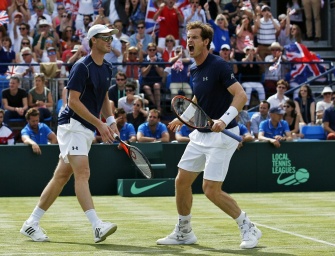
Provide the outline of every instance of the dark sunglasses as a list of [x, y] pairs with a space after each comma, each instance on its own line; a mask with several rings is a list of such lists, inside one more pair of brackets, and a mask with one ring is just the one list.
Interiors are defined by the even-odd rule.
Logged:
[[60, 7], [58, 8], [56, 9], [58, 10], [64, 10], [66, 8]]
[[22, 54], [23, 58], [24, 57], [32, 54], [29, 53], [25, 53], [27, 54]]
[[116, 78], [118, 79], [115, 80], [120, 81], [125, 81], [125, 79]]
[[111, 35], [109, 36], [96, 36], [96, 38], [99, 38], [106, 42], [113, 41], [113, 36]]
[[25, 30], [27, 28], [25, 27], [20, 27], [19, 30]]
[[144, 29], [144, 26], [139, 26], [136, 28], [140, 29]]
[[216, 20], [218, 21], [223, 21], [224, 19], [223, 18], [219, 18], [219, 19]]
[[133, 90], [131, 89], [125, 89], [125, 92], [133, 92]]
[[157, 50], [155, 49], [148, 49], [148, 51], [152, 51], [152, 52]]
[[21, 42], [22, 45], [30, 45], [30, 42]]
[[43, 10], [44, 8], [44, 6], [37, 6], [34, 8], [40, 9], [38, 10]]
[[137, 55], [137, 52], [129, 52], [130, 55]]
[[166, 39], [166, 42], [174, 42], [174, 40], [170, 39]]

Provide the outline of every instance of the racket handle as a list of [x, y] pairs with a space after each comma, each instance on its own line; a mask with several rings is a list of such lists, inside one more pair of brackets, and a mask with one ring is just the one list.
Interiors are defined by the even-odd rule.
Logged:
[[238, 135], [235, 135], [237, 134], [231, 132], [227, 130], [224, 130], [221, 132], [232, 138], [238, 141], [239, 142], [241, 142], [242, 141], [242, 137]]

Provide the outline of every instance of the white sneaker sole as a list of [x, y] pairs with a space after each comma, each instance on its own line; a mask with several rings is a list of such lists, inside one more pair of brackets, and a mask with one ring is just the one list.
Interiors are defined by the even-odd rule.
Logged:
[[257, 238], [253, 244], [243, 244], [243, 242], [241, 243], [240, 248], [243, 249], [250, 249], [255, 248], [258, 244], [259, 240], [262, 236], [262, 232], [257, 228], [253, 228], [256, 230], [256, 238]]
[[107, 237], [112, 234], [117, 230], [117, 225], [113, 224], [110, 228], [104, 235], [99, 238], [101, 239], [95, 240], [95, 243], [99, 243], [105, 240], [106, 240]]
[[178, 240], [171, 238], [165, 237], [167, 238], [158, 239], [156, 242], [157, 245], [188, 245], [195, 244], [197, 242], [197, 238], [198, 237], [194, 236], [193, 237], [187, 240]]
[[33, 241], [38, 242], [50, 242], [50, 239], [48, 238], [42, 239], [44, 240], [40, 239], [36, 239], [32, 236], [26, 233], [24, 229], [22, 228], [21, 227], [20, 232], [21, 234], [32, 239]]

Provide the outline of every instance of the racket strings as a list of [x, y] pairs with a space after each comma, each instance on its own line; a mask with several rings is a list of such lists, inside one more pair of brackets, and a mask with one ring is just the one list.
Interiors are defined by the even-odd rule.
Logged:
[[135, 163], [137, 167], [138, 167], [145, 177], [150, 178], [152, 177], [152, 172], [150, 167], [146, 159], [142, 154], [142, 153], [135, 148], [130, 148], [130, 155], [133, 160]]

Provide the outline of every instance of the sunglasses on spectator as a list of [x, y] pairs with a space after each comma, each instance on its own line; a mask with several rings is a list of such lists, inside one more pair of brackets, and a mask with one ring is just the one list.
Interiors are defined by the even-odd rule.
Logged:
[[174, 42], [174, 40], [170, 39], [166, 39], [166, 42]]
[[19, 30], [25, 30], [27, 28], [25, 27], [20, 27]]
[[64, 10], [66, 8], [62, 7], [58, 7], [57, 10]]
[[150, 52], [156, 51], [156, 49], [148, 49], [148, 51], [152, 51]]
[[223, 49], [220, 50], [224, 51], [229, 51], [229, 49], [223, 48]]
[[46, 28], [50, 26], [47, 25], [39, 25], [39, 28]]
[[219, 18], [219, 19], [216, 20], [218, 21], [223, 21], [224, 19], [223, 18]]
[[66, 32], [72, 32], [72, 30], [66, 30]]
[[22, 45], [30, 45], [30, 42], [21, 42]]
[[96, 36], [94, 37], [99, 38], [106, 42], [112, 41], [113, 40], [113, 36], [111, 35], [109, 36]]
[[62, 18], [67, 18], [67, 15], [62, 15]]
[[144, 26], [137, 26], [138, 29], [144, 29]]
[[155, 116], [149, 116], [149, 118], [157, 119], [159, 117]]
[[134, 103], [133, 105], [139, 107], [142, 105]]
[[38, 10], [43, 10], [44, 8], [44, 6], [37, 6], [34, 8], [40, 9]]
[[125, 89], [125, 92], [133, 92], [133, 89]]
[[137, 55], [137, 52], [129, 52], [130, 55]]
[[[84, 21], [90, 21], [90, 19], [89, 18], [85, 18]], [[108, 27], [111, 25], [107, 26]]]
[[24, 53], [26, 54], [22, 54], [22, 57], [24, 57], [32, 54], [28, 53]]
[[118, 81], [125, 81], [125, 79], [119, 78], [115, 79]]
[[54, 41], [48, 39], [44, 42], [47, 43], [48, 43], [52, 44], [53, 42]]

